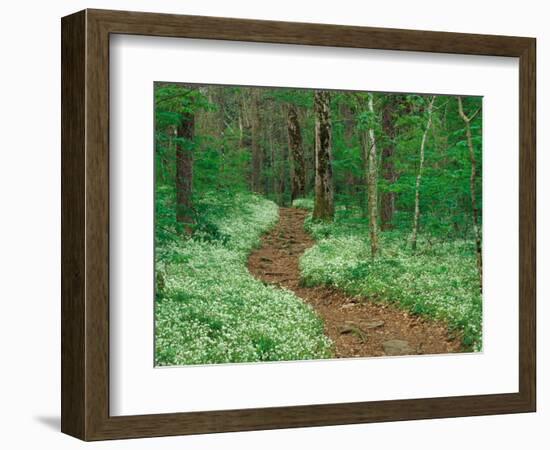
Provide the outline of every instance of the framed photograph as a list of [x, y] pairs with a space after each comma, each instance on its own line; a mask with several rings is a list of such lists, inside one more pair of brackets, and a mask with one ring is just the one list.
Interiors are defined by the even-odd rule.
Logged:
[[535, 38], [481, 35], [85, 9], [62, 20], [62, 431], [84, 441], [527, 412], [536, 408], [535, 177], [536, 168], [535, 79]]

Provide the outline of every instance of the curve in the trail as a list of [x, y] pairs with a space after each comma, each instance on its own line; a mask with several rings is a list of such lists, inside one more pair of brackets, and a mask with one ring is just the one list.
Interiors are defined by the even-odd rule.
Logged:
[[248, 265], [250, 272], [257, 278], [263, 281], [292, 291], [304, 301], [312, 306], [324, 321], [326, 334], [334, 343], [335, 357], [344, 357], [451, 353], [462, 352], [460, 336], [451, 336], [445, 323], [426, 319], [411, 314], [389, 303], [373, 302], [367, 299], [350, 296], [339, 290], [327, 286], [303, 287], [300, 282], [299, 258], [306, 249], [314, 245], [314, 241], [304, 229], [304, 221], [308, 213], [304, 210], [293, 208], [280, 208], [280, 219], [275, 228], [263, 237], [261, 246], [250, 255]]

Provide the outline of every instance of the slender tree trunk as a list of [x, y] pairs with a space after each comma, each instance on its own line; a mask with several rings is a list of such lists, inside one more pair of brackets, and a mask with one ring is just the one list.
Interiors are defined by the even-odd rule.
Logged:
[[[354, 144], [354, 134], [356, 130], [355, 118], [354, 117], [354, 112], [347, 99], [340, 103], [339, 114], [339, 119], [343, 125], [343, 142], [346, 147], [352, 148]], [[360, 198], [357, 191], [361, 184], [361, 179], [358, 180], [355, 172], [352, 168], [351, 170], [347, 170], [345, 175], [346, 181], [342, 189], [345, 191], [348, 198]], [[347, 208], [352, 206], [350, 202], [346, 202], [345, 208]]]
[[280, 151], [278, 165], [278, 191], [279, 203], [282, 207], [286, 205], [285, 197], [286, 189], [286, 163], [288, 156], [287, 151], [287, 147], [284, 145], [280, 145], [279, 141], [279, 147]]
[[262, 158], [260, 140], [260, 112], [259, 108], [260, 94], [260, 90], [256, 88], [251, 88], [251, 144], [252, 162], [251, 185], [253, 191], [257, 193], [262, 193], [261, 173], [262, 171]]
[[[395, 109], [398, 104], [398, 100], [394, 96], [390, 96], [383, 110], [382, 126], [387, 139], [387, 142], [382, 151], [382, 175], [389, 186], [396, 182], [396, 175], [394, 162], [395, 144], [394, 142], [396, 134], [394, 119]], [[390, 230], [393, 226], [392, 222], [395, 209], [395, 192], [388, 192], [386, 191], [381, 194], [381, 226], [382, 230]]]
[[356, 130], [356, 125], [354, 116], [354, 112], [351, 106], [347, 103], [343, 102], [340, 108], [342, 119], [344, 123], [344, 141], [346, 146], [352, 147], [353, 143], [353, 137]]
[[242, 148], [243, 146], [243, 131], [244, 126], [243, 125], [242, 110], [239, 110], [238, 117], [239, 137], [239, 148]]
[[470, 191], [473, 227], [476, 245], [477, 263], [479, 278], [480, 289], [482, 290], [483, 284], [483, 279], [482, 274], [483, 270], [482, 255], [481, 232], [479, 224], [479, 214], [477, 206], [475, 185], [476, 175], [476, 162], [474, 150], [470, 123], [480, 110], [478, 110], [469, 118], [464, 112], [462, 103], [462, 99], [459, 95], [458, 99], [459, 113], [465, 124], [466, 128], [467, 143], [469, 150], [471, 166], [470, 183]]
[[435, 96], [432, 96], [427, 107], [427, 115], [428, 113], [427, 123], [422, 137], [420, 149], [420, 158], [415, 190], [415, 203], [413, 227], [411, 242], [412, 251], [415, 251], [417, 246], [417, 237], [419, 224], [420, 210], [419, 201], [420, 203], [420, 189], [423, 167], [424, 163], [425, 147], [428, 132], [431, 126], [433, 106], [435, 100]]
[[332, 221], [334, 217], [334, 191], [332, 175], [332, 144], [331, 140], [332, 136], [330, 113], [330, 93], [326, 91], [315, 91], [314, 99], [315, 121], [315, 201], [313, 215], [314, 218], [328, 221]]
[[194, 114], [183, 114], [179, 126], [177, 127], [176, 154], [176, 198], [177, 202], [176, 213], [176, 217], [178, 222], [184, 225], [186, 232], [190, 233], [191, 229], [190, 226], [193, 220], [192, 215], [193, 162], [193, 151], [192, 147], [194, 138], [195, 120]]
[[225, 137], [225, 103], [224, 90], [223, 88], [217, 91], [218, 107], [216, 122], [216, 126], [218, 134], [219, 143], [220, 147], [220, 173], [218, 181], [218, 185], [221, 186], [225, 185], [225, 171], [226, 160]]
[[362, 151], [362, 170], [362, 188], [360, 192], [360, 202], [361, 212], [362, 218], [368, 218], [369, 216], [368, 202], [369, 192], [369, 179], [368, 175], [369, 171], [369, 162], [370, 142], [368, 130], [360, 133], [360, 143]]
[[277, 177], [277, 169], [275, 153], [274, 138], [273, 134], [274, 130], [273, 122], [271, 120], [269, 140], [270, 150], [270, 158], [272, 171], [271, 176], [271, 180], [272, 184], [271, 188], [274, 198], [278, 194], [277, 186], [278, 188]]
[[292, 180], [291, 201], [297, 198], [303, 198], [305, 195], [305, 185], [306, 179], [304, 155], [301, 132], [300, 126], [297, 113], [296, 106], [292, 104], [289, 104], [287, 110], [287, 123], [289, 147], [292, 161]]
[[306, 175], [306, 194], [308, 194], [315, 191], [315, 180], [316, 176], [315, 163], [315, 143], [316, 139], [315, 134], [315, 115], [314, 111], [308, 110], [304, 118], [303, 123], [309, 123], [313, 122], [313, 131], [310, 135], [310, 139], [307, 140], [305, 144]]
[[[370, 126], [368, 132], [368, 171], [367, 175], [368, 185], [368, 199], [369, 221], [371, 248], [371, 256], [376, 256], [379, 251], [378, 215], [378, 196], [377, 163], [377, 156], [376, 139], [373, 126]], [[374, 120], [373, 94], [368, 94], [368, 109], [371, 114], [371, 120]]]
[[250, 135], [251, 135], [250, 112], [246, 96], [243, 89], [241, 92], [240, 98], [238, 102], [239, 106], [239, 126], [240, 130], [239, 141], [239, 148], [243, 149], [244, 148], [251, 147], [251, 140]]

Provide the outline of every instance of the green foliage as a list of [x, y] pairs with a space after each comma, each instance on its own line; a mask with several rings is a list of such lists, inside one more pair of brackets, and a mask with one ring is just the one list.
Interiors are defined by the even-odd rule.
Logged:
[[308, 108], [313, 108], [313, 90], [279, 88], [277, 89], [270, 89], [266, 90], [264, 96], [267, 101], [276, 101], [284, 104], [287, 103], [291, 103], [297, 106]]
[[482, 343], [482, 305], [477, 271], [474, 245], [472, 241], [455, 239], [451, 241], [441, 240], [434, 236], [422, 235], [419, 246], [422, 250], [413, 255], [406, 244], [408, 236], [399, 230], [382, 233], [381, 238], [384, 251], [381, 257], [373, 259], [370, 255], [370, 243], [366, 224], [361, 224], [361, 219], [350, 220], [340, 213], [333, 224], [313, 222], [310, 217], [306, 222], [306, 228], [318, 241], [316, 245], [306, 251], [299, 262], [304, 284], [311, 286], [323, 284], [334, 286], [354, 295], [360, 295], [373, 301], [390, 301], [416, 314], [422, 314], [432, 318], [446, 321], [451, 330], [460, 330], [464, 335], [463, 341], [466, 348], [479, 351]]
[[[260, 235], [277, 221], [277, 206], [289, 206], [294, 165], [288, 146], [287, 105], [296, 105], [301, 132], [306, 176], [305, 198], [293, 200], [292, 206], [312, 210], [314, 201], [315, 157], [315, 121], [312, 90], [284, 88], [271, 89], [155, 83], [155, 161], [156, 329], [156, 361], [159, 365], [304, 359], [330, 356], [330, 344], [323, 334], [322, 324], [312, 309], [290, 292], [269, 287], [251, 277], [244, 264], [251, 249], [258, 244]], [[332, 91], [330, 109], [332, 129], [332, 171], [337, 214], [335, 223], [317, 223], [308, 218], [305, 225], [318, 241], [301, 259], [302, 278], [306, 284], [330, 284], [377, 301], [391, 301], [417, 314], [445, 320], [450, 328], [462, 331], [466, 348], [481, 349], [481, 298], [476, 272], [470, 185], [471, 164], [464, 123], [459, 114], [457, 100], [451, 96], [437, 96], [434, 107], [432, 126], [427, 136], [420, 194], [418, 250], [413, 255], [408, 247], [414, 214], [416, 181], [419, 167], [419, 147], [426, 124], [427, 96]], [[395, 205], [389, 225], [380, 238], [381, 256], [372, 259], [368, 234], [366, 160], [369, 129], [374, 132], [379, 156], [376, 162], [379, 216], [385, 194], [394, 193]], [[193, 162], [192, 192], [185, 225], [176, 221], [176, 148], [191, 153]], [[476, 164], [475, 202], [482, 216], [482, 114], [477, 114], [470, 124]], [[258, 196], [251, 194], [253, 139], [260, 158]], [[482, 107], [480, 97], [463, 97], [464, 112], [470, 117]], [[176, 131], [193, 118], [193, 139], [178, 136]], [[366, 105], [371, 95], [375, 106], [372, 113]], [[393, 166], [393, 176], [385, 173], [388, 164]]]
[[298, 208], [306, 209], [310, 211], [312, 211], [314, 207], [314, 199], [310, 198], [299, 198], [301, 199], [297, 199], [293, 200], [292, 205], [293, 207]]
[[[259, 243], [259, 236], [274, 225], [278, 219], [278, 209], [274, 203], [249, 194], [239, 194], [231, 198], [212, 193], [203, 198], [200, 209], [210, 225], [199, 228], [198, 237], [169, 241], [157, 242], [157, 276], [162, 273], [163, 289], [156, 302], [156, 348], [155, 361], [157, 365], [171, 365], [317, 359], [331, 356], [331, 343], [324, 335], [322, 322], [312, 309], [290, 292], [265, 285], [251, 276], [245, 265], [249, 251]], [[215, 231], [204, 230], [210, 227]]]

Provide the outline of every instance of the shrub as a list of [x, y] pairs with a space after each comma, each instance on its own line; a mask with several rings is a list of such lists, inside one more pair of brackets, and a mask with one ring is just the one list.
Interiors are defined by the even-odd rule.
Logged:
[[293, 207], [306, 209], [312, 211], [314, 207], [314, 200], [311, 198], [301, 198], [293, 200], [292, 205]]

